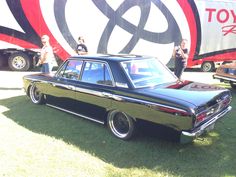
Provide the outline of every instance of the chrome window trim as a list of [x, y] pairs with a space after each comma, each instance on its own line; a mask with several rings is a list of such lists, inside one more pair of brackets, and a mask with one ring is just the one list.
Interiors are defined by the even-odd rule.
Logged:
[[[125, 61], [118, 62], [120, 63], [120, 67], [121, 67], [123, 71], [126, 75], [128, 77], [130, 84], [131, 82], [132, 87], [137, 89], [151, 87], [158, 85], [161, 85], [167, 83], [165, 82], [161, 82], [157, 84], [153, 84], [142, 86], [138, 86], [140, 87], [135, 86], [135, 84], [128, 73], [126, 72], [124, 67], [123, 67], [122, 63], [129, 61], [130, 62], [129, 60]], [[172, 81], [177, 81], [178, 79], [168, 67], [158, 60], [157, 60], [161, 65], [162, 63], [162, 65], [173, 77], [174, 78], [176, 79]], [[152, 57], [148, 59], [141, 59], [138, 61], [147, 60], [152, 60], [157, 58], [154, 57]]]
[[89, 62], [88, 61], [90, 62], [101, 63], [107, 66], [108, 71], [112, 82], [112, 85], [101, 84], [93, 83], [82, 81], [82, 79], [78, 80], [81, 82], [92, 84], [105, 86], [114, 87], [115, 87], [115, 83], [114, 78], [109, 65], [106, 61], [102, 61], [91, 59], [92, 60], [88, 59], [84, 59], [83, 62], [84, 62], [82, 70], [81, 74], [82, 73], [81, 77], [82, 76], [84, 72], [85, 62]]
[[[76, 81], [86, 83], [105, 86], [111, 87], [115, 87], [116, 86], [113, 75], [111, 71], [110, 66], [107, 61], [101, 61], [92, 59], [84, 58], [70, 58], [72, 59], [68, 59], [64, 64], [60, 66], [58, 70], [55, 74], [54, 77], [55, 77], [58, 79], [56, 80], [61, 79], [72, 81]], [[112, 85], [101, 84], [95, 83], [86, 82], [81, 80], [81, 76], [79, 80], [75, 80], [66, 78], [64, 78], [60, 75], [59, 74], [62, 70], [63, 67], [68, 64], [69, 60], [70, 61], [72, 60], [79, 60], [83, 61], [81, 69], [81, 72], [79, 73], [83, 74], [84, 70], [85, 61], [86, 62], [92, 62], [101, 63], [105, 65], [106, 65], [109, 74], [111, 79]]]

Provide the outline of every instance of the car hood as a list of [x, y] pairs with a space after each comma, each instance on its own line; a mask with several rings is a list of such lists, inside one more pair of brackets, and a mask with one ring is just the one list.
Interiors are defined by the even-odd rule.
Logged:
[[146, 95], [148, 94], [150, 96], [154, 97], [163, 98], [164, 100], [168, 100], [175, 101], [178, 105], [178, 103], [183, 102], [197, 106], [203, 105], [207, 103], [212, 100], [217, 99], [222, 96], [225, 95], [230, 95], [229, 90], [216, 86], [207, 84], [189, 81], [179, 81], [172, 83], [164, 84], [150, 88], [147, 88], [143, 90], [139, 90], [139, 92], [141, 92]]

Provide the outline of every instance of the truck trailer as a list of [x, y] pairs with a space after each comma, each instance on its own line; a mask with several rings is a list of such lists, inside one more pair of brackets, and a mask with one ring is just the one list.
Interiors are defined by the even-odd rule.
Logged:
[[0, 66], [7, 65], [11, 70], [24, 71], [29, 70], [35, 66], [39, 50], [42, 46], [40, 38], [44, 34], [48, 35], [56, 57], [59, 62], [66, 60], [69, 56], [76, 55], [75, 49], [78, 42], [78, 37], [83, 36], [90, 53], [126, 53], [148, 55], [155, 56], [169, 66], [172, 60], [172, 52], [175, 46], [179, 45], [183, 38], [189, 40], [189, 56], [187, 66], [188, 68], [201, 67], [202, 71], [211, 71], [219, 64], [226, 62], [230, 62], [236, 59], [236, 2], [229, 0], [131, 0], [121, 0], [117, 1], [99, 0], [0, 0], [0, 11], [2, 16], [0, 19]]

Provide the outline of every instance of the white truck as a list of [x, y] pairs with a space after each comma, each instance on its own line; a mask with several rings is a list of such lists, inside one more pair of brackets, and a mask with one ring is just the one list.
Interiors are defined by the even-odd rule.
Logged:
[[76, 55], [75, 50], [79, 36], [83, 36], [90, 53], [130, 53], [156, 56], [168, 65], [171, 63], [172, 52], [175, 45], [179, 45], [182, 38], [186, 38], [189, 42], [189, 56], [187, 68], [200, 67], [204, 71], [212, 71], [215, 67], [217, 63], [228, 62], [236, 59], [236, 2], [231, 0], [133, 0], [121, 0], [117, 1], [105, 0], [0, 0], [0, 66], [7, 65], [13, 70], [23, 71], [31, 69], [35, 64], [35, 56], [41, 47], [40, 37], [45, 34], [49, 35], [51, 44], [53, 46], [55, 54], [60, 60], [64, 60], [72, 55]]

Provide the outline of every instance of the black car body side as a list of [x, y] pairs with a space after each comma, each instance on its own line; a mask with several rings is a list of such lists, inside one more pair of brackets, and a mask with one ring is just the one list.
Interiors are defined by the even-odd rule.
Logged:
[[[121, 64], [122, 61], [149, 60], [142, 56], [116, 56], [105, 55], [103, 56], [83, 56], [73, 57], [64, 63], [64, 65], [71, 60], [80, 60], [84, 62], [92, 62], [101, 63], [107, 66], [107, 71], [110, 75], [109, 84], [102, 84], [106, 82], [89, 83], [90, 81], [84, 83], [82, 74], [76, 80], [61, 77], [60, 73], [64, 70], [62, 65], [54, 76], [41, 74], [30, 75], [24, 77], [24, 89], [30, 97], [30, 86], [35, 85], [48, 105], [83, 117], [101, 123], [106, 123], [110, 113], [115, 112], [122, 113], [128, 117], [131, 117], [134, 122], [142, 120], [170, 127], [182, 133], [181, 138], [185, 141], [186, 137], [192, 139], [204, 133], [206, 129], [224, 115], [231, 110], [230, 103], [232, 98], [229, 90], [214, 86], [190, 81], [180, 81], [174, 78], [172, 81], [167, 80], [158, 84], [154, 84], [150, 86], [137, 88], [132, 82], [129, 75], [126, 74]], [[81, 69], [81, 73], [85, 73], [86, 66], [84, 64]], [[93, 77], [99, 77], [95, 73]], [[166, 72], [170, 72], [168, 69]]]

